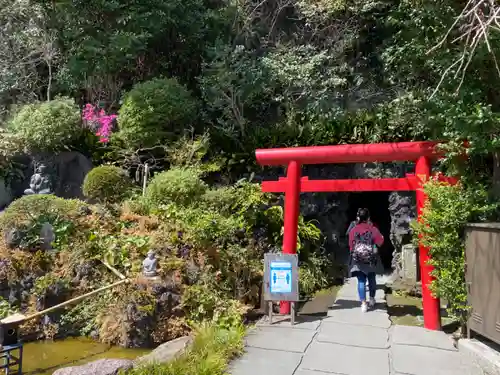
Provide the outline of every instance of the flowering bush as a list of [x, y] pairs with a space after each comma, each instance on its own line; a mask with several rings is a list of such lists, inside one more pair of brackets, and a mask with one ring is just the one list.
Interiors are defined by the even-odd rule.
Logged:
[[117, 116], [113, 114], [107, 115], [103, 109], [99, 109], [95, 106], [89, 103], [88, 103], [83, 110], [82, 114], [82, 118], [84, 122], [91, 130], [95, 131], [95, 135], [99, 137], [100, 142], [104, 143], [108, 143], [111, 132], [113, 127], [113, 123]]

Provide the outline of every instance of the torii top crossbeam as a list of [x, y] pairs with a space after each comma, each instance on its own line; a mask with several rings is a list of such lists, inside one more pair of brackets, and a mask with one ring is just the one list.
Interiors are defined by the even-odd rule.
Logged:
[[426, 141], [421, 142], [380, 143], [374, 144], [364, 144], [321, 146], [266, 149], [260, 149], [256, 150], [256, 159], [259, 164], [272, 166], [281, 165], [287, 165], [291, 160], [301, 164], [353, 163], [374, 162], [414, 161], [421, 157], [425, 157], [434, 159], [443, 155], [436, 148], [438, 142]]

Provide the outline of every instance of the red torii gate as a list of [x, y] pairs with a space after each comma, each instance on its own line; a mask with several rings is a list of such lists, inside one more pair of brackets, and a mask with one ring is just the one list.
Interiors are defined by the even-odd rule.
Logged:
[[[351, 192], [374, 191], [416, 191], [417, 214], [419, 219], [427, 197], [422, 188], [423, 183], [428, 180], [431, 174], [431, 161], [441, 157], [442, 153], [437, 150], [437, 142], [410, 142], [348, 145], [301, 147], [274, 149], [256, 149], [256, 160], [261, 165], [274, 166], [287, 165], [287, 178], [281, 178], [277, 181], [266, 181], [262, 183], [262, 191], [267, 192], [285, 192], [285, 197], [283, 253], [296, 253], [297, 245], [299, 206], [300, 192]], [[301, 177], [301, 166], [305, 164], [384, 162], [394, 161], [416, 161], [415, 174], [408, 174], [403, 178], [328, 180], [310, 180], [306, 177]], [[420, 243], [419, 249], [425, 328], [438, 331], [441, 327], [439, 299], [433, 297], [429, 289], [432, 278], [430, 274], [434, 268], [428, 264], [429, 256], [428, 249]], [[290, 314], [290, 303], [282, 300], [280, 307], [280, 314]], [[455, 183], [456, 179], [444, 177], [440, 175], [439, 180]]]

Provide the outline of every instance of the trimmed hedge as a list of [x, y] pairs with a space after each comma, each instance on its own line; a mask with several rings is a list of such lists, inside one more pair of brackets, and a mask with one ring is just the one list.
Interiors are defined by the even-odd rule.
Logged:
[[174, 139], [183, 134], [185, 128], [192, 125], [198, 115], [198, 103], [188, 90], [175, 79], [154, 79], [136, 85], [126, 94], [118, 115], [119, 132], [114, 135], [128, 147], [133, 148], [149, 147], [160, 144], [164, 141]]
[[105, 165], [92, 169], [85, 177], [83, 185], [83, 192], [86, 198], [105, 204], [109, 203], [111, 204], [119, 202], [125, 198], [131, 191], [133, 184], [126, 171], [118, 167]]
[[146, 198], [151, 206], [158, 206], [164, 204], [173, 203], [181, 205], [189, 205], [193, 203], [206, 192], [208, 187], [201, 179], [197, 171], [193, 169], [181, 168], [174, 168], [158, 174], [154, 177], [148, 186], [146, 192]]
[[50, 213], [56, 214], [61, 217], [71, 220], [75, 219], [81, 215], [82, 211], [87, 205], [80, 200], [59, 198], [53, 195], [30, 195], [21, 197], [10, 204], [0, 216], [0, 229], [4, 231], [21, 226], [32, 221], [34, 217]]
[[73, 99], [67, 98], [59, 98], [47, 102], [43, 102], [24, 105], [12, 118], [8, 123], [8, 128], [20, 141], [27, 150], [35, 152], [55, 152], [64, 150], [71, 146], [82, 133], [81, 118], [80, 111]]

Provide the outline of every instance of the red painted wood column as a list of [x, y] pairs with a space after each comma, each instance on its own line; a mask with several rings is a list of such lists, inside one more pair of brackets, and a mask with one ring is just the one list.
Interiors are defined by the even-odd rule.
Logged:
[[[287, 183], [285, 192], [284, 219], [283, 254], [295, 254], [297, 250], [298, 222], [299, 215], [300, 193], [301, 165], [296, 161], [290, 161], [287, 170]], [[285, 315], [290, 314], [290, 302], [284, 301], [280, 301], [280, 314]]]
[[[429, 249], [424, 246], [421, 242], [419, 245], [419, 252], [421, 275], [423, 305], [424, 321], [424, 327], [431, 330], [438, 330], [441, 328], [440, 309], [440, 302], [438, 298], [433, 297], [429, 289], [429, 286], [433, 279], [430, 273], [433, 271], [433, 266], [428, 264], [429, 258]], [[420, 185], [416, 191], [416, 197], [418, 220], [420, 219], [427, 197], [423, 189], [423, 184], [429, 179], [431, 170], [430, 161], [427, 157], [419, 157], [416, 163], [415, 172]]]

